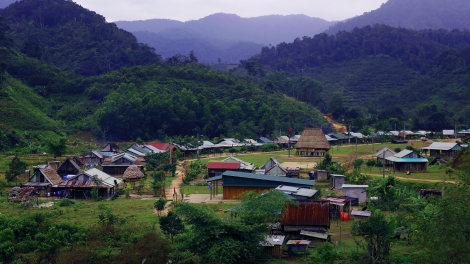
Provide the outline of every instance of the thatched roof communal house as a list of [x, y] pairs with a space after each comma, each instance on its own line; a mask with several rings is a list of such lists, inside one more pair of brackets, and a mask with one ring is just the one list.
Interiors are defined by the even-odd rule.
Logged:
[[125, 177], [124, 182], [131, 182], [140, 181], [141, 178], [145, 177], [145, 176], [141, 170], [136, 166], [134, 165], [130, 165], [125, 171], [123, 176]]
[[296, 156], [305, 156], [322, 157], [328, 152], [331, 147], [323, 132], [320, 128], [306, 128], [301, 135], [296, 145], [295, 144], [296, 152]]

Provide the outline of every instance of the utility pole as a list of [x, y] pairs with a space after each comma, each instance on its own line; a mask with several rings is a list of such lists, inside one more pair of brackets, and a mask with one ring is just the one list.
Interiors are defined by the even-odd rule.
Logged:
[[357, 159], [357, 136], [356, 138], [356, 161]]
[[374, 149], [374, 136], [372, 136], [372, 149], [373, 147], [372, 152], [372, 157], [373, 159]]
[[[197, 149], [197, 156], [198, 158], [197, 159], [199, 160], [199, 146]], [[199, 144], [199, 133], [197, 133], [197, 144]]]
[[443, 175], [443, 180], [442, 193], [442, 197], [444, 200], [445, 196], [445, 175]]

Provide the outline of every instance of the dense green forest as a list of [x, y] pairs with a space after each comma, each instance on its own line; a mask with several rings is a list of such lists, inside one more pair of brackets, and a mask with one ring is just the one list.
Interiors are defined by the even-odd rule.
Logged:
[[418, 30], [423, 29], [445, 29], [449, 30], [458, 29], [470, 29], [470, 19], [468, 15], [468, 10], [470, 10], [470, 1], [464, 0], [388, 0], [378, 9], [374, 10], [338, 23], [332, 26], [324, 32], [331, 34], [335, 34], [340, 31], [349, 31], [357, 27], [363, 27], [367, 25], [384, 24], [393, 26]]
[[245, 41], [222, 41], [210, 38], [208, 39], [196, 34], [195, 35], [189, 34], [189, 36], [180, 38], [171, 38], [159, 33], [155, 33], [146, 31], [134, 31], [133, 33], [136, 37], [138, 41], [147, 44], [158, 52], [162, 57], [166, 58], [171, 57], [177, 54], [188, 54], [191, 50], [196, 54], [199, 62], [207, 64], [215, 64], [220, 62], [227, 63], [239, 63], [239, 61], [253, 56], [257, 54], [261, 51], [262, 45], [253, 42]]
[[0, 15], [4, 17], [10, 27], [8, 34], [15, 42], [15, 49], [29, 56], [54, 65], [62, 70], [88, 76], [97, 75], [133, 65], [148, 65], [161, 62], [160, 56], [154, 53], [153, 49], [137, 42], [135, 37], [130, 33], [118, 28], [115, 24], [106, 22], [104, 17], [84, 8], [73, 2], [64, 0], [23, 0], [12, 4], [4, 9], [0, 10]]
[[[135, 140], [139, 137], [145, 140], [164, 139], [169, 136], [181, 136], [201, 134], [209, 138], [223, 136], [241, 138], [277, 135], [277, 131], [291, 128], [298, 134], [307, 126], [331, 128], [329, 124], [315, 107], [321, 100], [321, 84], [309, 78], [299, 79], [294, 86], [300, 90], [313, 83], [319, 87], [307, 97], [313, 100], [306, 104], [299, 102], [284, 95], [282, 91], [275, 91], [269, 83], [249, 76], [238, 76], [228, 73], [214, 71], [199, 62], [193, 51], [188, 56], [176, 55], [154, 65], [126, 67], [97, 76], [87, 76], [63, 70], [42, 57], [30, 57], [17, 43], [7, 22], [3, 18], [0, 22], [0, 37], [2, 61], [1, 116], [1, 125], [24, 139], [24, 131], [49, 131], [57, 135], [77, 131], [91, 131], [96, 137], [118, 140]], [[15, 4], [7, 9], [13, 14], [20, 7]], [[4, 130], [2, 134], [4, 139], [16, 138]], [[60, 30], [61, 25], [48, 26], [50, 30]], [[68, 47], [68, 42], [59, 42], [64, 47]], [[63, 2], [67, 7], [71, 2]]]
[[0, 8], [4, 8], [11, 4], [12, 3], [13, 3], [18, 0], [0, 0]]
[[[455, 124], [470, 124], [465, 108], [468, 101], [463, 92], [469, 90], [466, 69], [467, 62], [464, 49], [470, 44], [470, 35], [469, 31], [451, 30], [423, 30], [417, 31], [383, 25], [374, 25], [355, 29], [350, 32], [342, 31], [334, 35], [320, 34], [310, 38], [297, 39], [292, 43], [282, 43], [273, 48], [264, 47], [261, 53], [251, 58], [246, 64], [256, 64], [258, 68], [286, 78], [310, 77], [320, 82], [323, 87], [322, 96], [325, 102], [319, 108], [324, 112], [333, 112], [335, 119], [345, 119], [356, 131], [366, 125], [375, 125], [385, 130], [393, 128], [396, 121], [389, 122], [390, 118], [397, 119], [402, 128], [404, 123], [410, 129], [440, 130], [446, 128], [453, 128]], [[337, 91], [341, 96], [342, 106], [327, 103]], [[294, 96], [294, 90], [285, 93], [290, 96]], [[420, 112], [420, 123], [415, 117]], [[284, 81], [279, 81], [276, 85], [280, 87]], [[358, 109], [350, 114], [351, 107]], [[305, 101], [305, 99], [295, 96], [298, 100]]]

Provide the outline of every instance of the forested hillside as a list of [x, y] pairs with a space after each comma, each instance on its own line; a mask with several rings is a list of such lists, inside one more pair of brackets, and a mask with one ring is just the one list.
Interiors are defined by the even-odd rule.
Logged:
[[136, 65], [147, 65], [161, 62], [160, 58], [150, 47], [137, 43], [136, 38], [130, 33], [118, 28], [115, 24], [105, 22], [105, 18], [70, 1], [62, 0], [24, 0], [12, 4], [4, 9], [0, 10], [0, 15], [4, 16], [10, 28], [8, 34], [15, 42], [15, 49], [29, 56], [55, 65], [64, 71], [68, 71], [87, 76], [101, 74], [125, 67]]
[[467, 13], [470, 9], [470, 1], [466, 0], [389, 0], [378, 9], [364, 14], [338, 23], [326, 30], [327, 34], [335, 34], [339, 31], [349, 31], [356, 27], [363, 27], [367, 25], [382, 24], [418, 30], [423, 29], [445, 29], [449, 30], [458, 29], [470, 29], [470, 18]]
[[[228, 136], [240, 138], [276, 135], [280, 128], [284, 131], [291, 127], [297, 134], [307, 126], [330, 128], [329, 124], [315, 107], [313, 102], [306, 104], [287, 97], [281, 92], [274, 91], [265, 82], [245, 76], [236, 76], [230, 73], [217, 72], [200, 63], [194, 55], [172, 57], [158, 65], [124, 67], [118, 70], [96, 76], [85, 76], [63, 70], [49, 63], [44, 57], [31, 58], [15, 49], [19, 47], [15, 37], [4, 20], [0, 16], [0, 53], [1, 57], [0, 126], [23, 134], [24, 131], [35, 130], [51, 131], [60, 134], [73, 131], [88, 131], [100, 138], [119, 140], [134, 140], [139, 137], [145, 140], [163, 139], [168, 136], [181, 136], [203, 134], [208, 137]], [[61, 45], [68, 51], [70, 42], [59, 39], [56, 45]], [[63, 30], [60, 25], [51, 26], [47, 30]], [[16, 13], [16, 9], [9, 8], [9, 12]], [[22, 7], [15, 4], [15, 8]]]
[[[258, 68], [274, 72], [279, 72], [288, 77], [306, 76], [319, 81], [323, 87], [322, 97], [325, 102], [320, 109], [325, 112], [332, 112], [337, 119], [344, 118], [358, 129], [367, 124], [371, 125], [385, 120], [388, 122], [377, 125], [389, 130], [389, 119], [394, 117], [395, 122], [407, 122], [407, 126], [419, 129], [437, 130], [452, 127], [454, 123], [470, 124], [469, 114], [464, 111], [470, 100], [463, 94], [470, 89], [467, 82], [465, 53], [459, 53], [470, 45], [470, 35], [469, 31], [451, 30], [423, 30], [417, 31], [383, 25], [374, 25], [354, 29], [350, 32], [342, 31], [335, 36], [324, 34], [296, 39], [293, 43], [283, 43], [271, 48], [264, 47], [261, 53], [251, 58], [247, 64], [259, 64]], [[304, 98], [296, 97], [304, 102]], [[420, 120], [416, 119], [419, 112]]]
[[[190, 34], [185, 38], [172, 38], [164, 36], [164, 35], [146, 31], [135, 31], [133, 33], [139, 41], [148, 45], [156, 50], [162, 57], [167, 58], [171, 57], [177, 54], [188, 54], [193, 50], [200, 63], [211, 64], [219, 63], [219, 59], [224, 63], [239, 63], [239, 61], [253, 56], [257, 54], [261, 51], [262, 45], [246, 41], [224, 41], [210, 38], [208, 39], [196, 34]], [[176, 29], [174, 33], [178, 32]]]

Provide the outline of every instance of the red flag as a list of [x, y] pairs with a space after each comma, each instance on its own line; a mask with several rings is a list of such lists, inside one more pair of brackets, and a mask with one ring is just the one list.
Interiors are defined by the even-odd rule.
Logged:
[[232, 147], [233, 149], [233, 145], [232, 143]]
[[188, 169], [186, 165], [185, 171], [187, 172]]
[[411, 142], [412, 147], [413, 146], [413, 142]]
[[174, 186], [174, 192], [176, 195], [176, 190]]
[[184, 174], [182, 174], [182, 180], [184, 183]]
[[163, 169], [163, 174], [165, 177], [165, 171]]
[[291, 128], [289, 128], [289, 134], [291, 132]]
[[173, 163], [172, 162], [171, 159], [170, 157], [169, 164]]
[[164, 192], [164, 196], [165, 200], [167, 200], [166, 193], [167, 192]]
[[273, 144], [275, 144], [274, 140], [273, 139]]
[[211, 152], [213, 148], [211, 145]]

